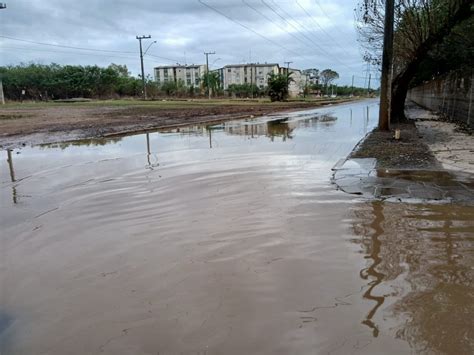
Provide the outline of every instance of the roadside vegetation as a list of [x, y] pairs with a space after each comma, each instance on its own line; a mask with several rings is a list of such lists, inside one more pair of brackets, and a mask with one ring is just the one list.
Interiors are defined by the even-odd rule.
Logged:
[[[472, 70], [474, 62], [474, 38], [472, 34], [474, 29], [473, 6], [472, 0], [399, 0], [395, 2], [394, 51], [394, 57], [391, 96], [391, 118], [394, 122], [406, 120], [404, 110], [407, 93], [409, 88], [451, 70], [459, 69]], [[356, 10], [360, 40], [365, 52], [365, 60], [379, 66], [381, 63], [381, 53], [383, 40], [384, 22], [384, 12], [385, 0], [360, 0]]]
[[[96, 100], [141, 98], [143, 94], [141, 78], [132, 77], [125, 65], [111, 64], [107, 67], [91, 66], [80, 66], [52, 64], [48, 65], [32, 63], [0, 67], [0, 74], [3, 84], [5, 99], [12, 101], [26, 101], [45, 102], [63, 100], [69, 100], [73, 98], [92, 99]], [[153, 100], [162, 99], [196, 99], [208, 97], [209, 90], [213, 98], [262, 99], [268, 98], [272, 101], [280, 101], [293, 100], [288, 97], [288, 86], [293, 80], [290, 75], [284, 74], [271, 74], [267, 79], [268, 86], [264, 89], [252, 83], [233, 84], [224, 92], [217, 72], [211, 72], [200, 78], [200, 85], [188, 87], [181, 81], [168, 81], [160, 85], [150, 77], [146, 78], [147, 97]], [[316, 98], [320, 96], [332, 94], [347, 96], [352, 95], [356, 96], [368, 94], [363, 88], [339, 87], [332, 84], [339, 76], [337, 72], [327, 69], [320, 72], [320, 83], [307, 86], [301, 89], [300, 99]]]

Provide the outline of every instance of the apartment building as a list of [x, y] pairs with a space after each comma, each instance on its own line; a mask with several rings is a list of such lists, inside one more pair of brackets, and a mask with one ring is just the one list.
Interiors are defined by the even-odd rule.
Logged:
[[267, 78], [270, 73], [279, 74], [279, 65], [275, 63], [266, 63], [262, 64], [258, 63], [249, 63], [247, 64], [227, 65], [218, 70], [224, 90], [228, 89], [231, 84], [254, 84], [263, 89], [267, 87]]
[[177, 82], [180, 81], [186, 86], [189, 87], [193, 86], [196, 87], [200, 86], [201, 77], [203, 76], [206, 71], [206, 65], [175, 65], [173, 66], [160, 66], [154, 68], [155, 79], [158, 84], [162, 84], [171, 81]]
[[301, 72], [305, 74], [306, 74], [308, 78], [308, 84], [311, 85], [319, 84], [319, 78], [320, 80], [319, 74], [319, 70], [314, 68], [310, 68], [312, 69], [306, 69]]
[[295, 97], [299, 95], [303, 95], [305, 87], [309, 84], [308, 81], [308, 76], [300, 70], [298, 69], [294, 69], [290, 68], [289, 70], [291, 75], [292, 80], [289, 85], [288, 92], [289, 90], [289, 96], [291, 97]]
[[289, 84], [288, 89], [288, 93], [290, 97], [295, 97], [303, 94], [305, 87], [309, 84], [309, 80], [308, 76], [305, 72], [298, 69], [290, 68], [286, 68], [282, 67], [280, 70], [280, 74], [285, 74], [289, 71], [291, 79], [292, 79]]

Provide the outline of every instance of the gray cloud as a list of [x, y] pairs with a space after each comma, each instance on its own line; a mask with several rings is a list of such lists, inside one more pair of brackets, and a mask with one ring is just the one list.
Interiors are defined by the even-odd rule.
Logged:
[[[32, 61], [46, 64], [53, 62], [64, 64], [90, 64], [107, 65], [112, 62], [124, 64], [136, 75], [139, 71], [138, 44], [135, 35], [150, 34], [157, 43], [152, 46], [146, 59], [146, 72], [151, 74], [153, 66], [175, 62], [204, 63], [203, 51], [208, 50], [217, 51], [210, 61], [214, 67], [247, 61], [257, 62], [276, 62], [293, 61], [292, 66], [301, 69], [315, 67], [320, 69], [333, 68], [341, 74], [340, 84], [350, 84], [352, 75], [356, 75], [356, 84], [364, 85], [364, 68], [356, 38], [353, 22], [353, 11], [357, 0], [287, 0], [245, 0], [202, 0], [207, 4], [267, 38], [265, 39], [194, 0], [156, 1], [147, 0], [127, 1], [123, 0], [85, 1], [59, 0], [42, 1], [36, 0], [12, 0], [7, 3], [8, 8], [0, 11], [0, 35], [33, 41], [65, 45], [128, 52], [132, 53], [116, 53], [94, 52], [46, 46], [0, 38], [0, 65], [15, 64]], [[283, 17], [285, 21], [272, 11], [269, 6]]]

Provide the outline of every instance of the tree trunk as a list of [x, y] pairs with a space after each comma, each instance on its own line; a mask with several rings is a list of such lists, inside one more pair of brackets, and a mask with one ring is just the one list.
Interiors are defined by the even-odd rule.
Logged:
[[414, 56], [412, 61], [407, 64], [405, 69], [394, 78], [392, 82], [391, 107], [391, 122], [402, 122], [407, 120], [404, 112], [406, 98], [410, 83], [416, 72], [423, 61], [427, 57], [430, 50], [437, 44], [441, 43], [446, 36], [451, 32], [454, 26], [469, 18], [472, 15], [471, 0], [461, 0], [459, 6], [454, 13], [445, 24], [427, 38], [418, 48]]
[[390, 119], [391, 123], [402, 122], [406, 121], [407, 119], [404, 111], [405, 107], [405, 103], [410, 83], [415, 74], [419, 67], [422, 62], [422, 58], [425, 58], [426, 53], [419, 53], [419, 55], [411, 62], [407, 66], [404, 71], [399, 74], [392, 82], [391, 107], [391, 112]]

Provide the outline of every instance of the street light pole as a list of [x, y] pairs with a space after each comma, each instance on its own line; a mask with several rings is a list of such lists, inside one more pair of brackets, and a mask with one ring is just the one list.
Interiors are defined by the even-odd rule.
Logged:
[[152, 37], [149, 35], [147, 36], [143, 35], [141, 36], [136, 36], [136, 40], [137, 38], [139, 41], [140, 56], [141, 66], [142, 85], [143, 89], [143, 94], [145, 100], [147, 98], [146, 91], [146, 86], [144, 72], [143, 52], [142, 49], [142, 39], [149, 39]]

